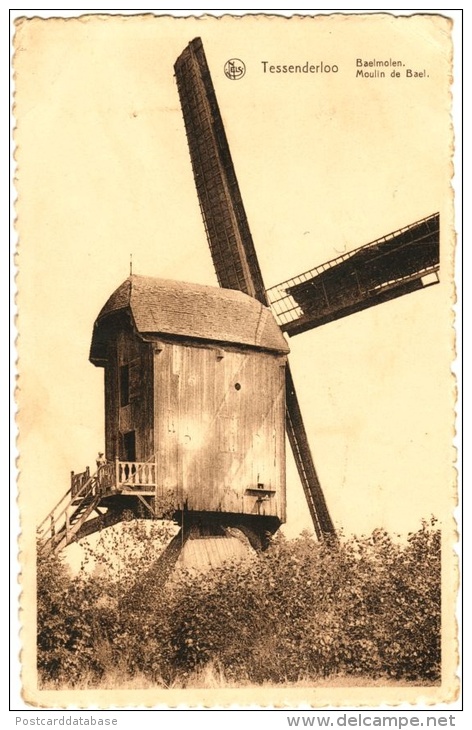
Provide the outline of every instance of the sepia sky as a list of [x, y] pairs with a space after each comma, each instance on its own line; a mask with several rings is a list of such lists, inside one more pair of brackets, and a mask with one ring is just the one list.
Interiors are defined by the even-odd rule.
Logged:
[[[35, 526], [69, 487], [69, 473], [94, 465], [97, 452], [103, 449], [103, 371], [88, 362], [93, 322], [108, 297], [128, 275], [131, 252], [133, 273], [217, 285], [199, 210], [173, 71], [174, 60], [193, 37], [202, 37], [264, 280], [268, 287], [435, 212], [441, 211], [441, 284], [379, 306], [290, 339], [290, 361], [314, 458], [334, 524], [348, 533], [366, 533], [379, 526], [403, 534], [418, 527], [422, 517], [449, 518], [454, 499], [453, 436], [452, 330], [451, 139], [449, 108], [450, 43], [448, 22], [438, 17], [396, 18], [380, 15], [304, 19], [93, 17], [63, 21], [28, 20], [18, 26], [16, 41], [17, 190], [19, 344], [20, 507]], [[287, 447], [288, 536], [311, 524], [291, 454]], [[385, 68], [386, 78], [356, 78], [356, 59], [394, 59], [429, 75], [418, 78], [390, 78], [393, 67]], [[336, 63], [337, 74], [264, 74], [262, 60], [273, 64]], [[227, 80], [222, 69], [227, 59], [243, 58], [247, 73], [240, 81]]]

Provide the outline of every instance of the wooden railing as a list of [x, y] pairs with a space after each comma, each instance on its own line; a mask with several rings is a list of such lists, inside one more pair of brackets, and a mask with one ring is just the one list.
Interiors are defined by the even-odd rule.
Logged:
[[[93, 497], [95, 489], [96, 479], [95, 475], [91, 476], [89, 475], [87, 480], [78, 479], [75, 483], [75, 489], [80, 482], [81, 485], [72, 497], [72, 486], [50, 512], [37, 529], [37, 535], [41, 544], [41, 549], [48, 549], [56, 544], [56, 538], [60, 539], [64, 533], [66, 536], [70, 528], [70, 520], [73, 503], [82, 502]], [[75, 476], [81, 477], [88, 472], [87, 471]]]
[[116, 467], [116, 481], [119, 489], [130, 487], [154, 488], [156, 484], [156, 467], [155, 462], [140, 462], [118, 461]]
[[89, 466], [84, 472], [78, 473], [71, 472], [71, 487], [70, 492], [72, 499], [82, 496], [83, 486], [93, 478], [94, 484], [94, 492], [102, 494], [119, 491], [124, 488], [154, 488], [156, 484], [156, 466], [154, 461], [142, 462], [122, 461], [106, 462], [98, 468], [96, 474], [91, 477]]
[[107, 462], [99, 467], [97, 471], [97, 487], [100, 492], [107, 492], [116, 490], [117, 481], [116, 476], [116, 466], [115, 462]]
[[71, 472], [71, 495], [74, 499], [81, 491], [83, 487], [90, 478], [90, 468], [86, 466], [86, 471], [78, 473]]

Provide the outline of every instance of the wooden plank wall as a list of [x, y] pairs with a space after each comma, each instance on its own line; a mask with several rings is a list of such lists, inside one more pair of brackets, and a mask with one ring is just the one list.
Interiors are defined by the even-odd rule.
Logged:
[[108, 341], [107, 348], [107, 362], [105, 366], [105, 428], [106, 458], [113, 461], [119, 454], [119, 379], [118, 362], [116, 348], [116, 339]]
[[[153, 420], [153, 360], [152, 345], [143, 342], [130, 330], [124, 329], [109, 340], [108, 361], [105, 368], [105, 409], [106, 455], [108, 459], [124, 458], [123, 447], [123, 434], [134, 430], [136, 434], [136, 461], [145, 461], [154, 455]], [[122, 365], [129, 365], [129, 405], [122, 406], [120, 402], [120, 369]]]
[[[158, 495], [174, 491], [179, 508], [186, 507], [190, 510], [272, 515], [285, 520], [285, 356], [255, 351], [189, 346], [178, 343], [165, 343], [162, 350], [154, 355], [154, 383], [155, 443], [158, 479]], [[274, 489], [276, 494], [267, 501], [257, 503], [257, 496], [246, 495], [247, 488], [254, 488], [263, 483], [265, 489]]]

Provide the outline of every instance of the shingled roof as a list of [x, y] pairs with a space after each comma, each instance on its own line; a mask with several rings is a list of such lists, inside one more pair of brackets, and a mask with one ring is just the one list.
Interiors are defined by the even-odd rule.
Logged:
[[284, 353], [289, 351], [287, 344], [269, 309], [254, 299], [238, 291], [177, 281], [132, 275], [126, 279], [110, 297], [100, 312], [94, 326], [90, 356], [91, 361], [98, 365], [103, 364], [106, 354], [105, 346], [110, 317], [120, 312], [129, 314], [135, 330], [142, 335], [165, 335], [224, 343], [239, 344]]

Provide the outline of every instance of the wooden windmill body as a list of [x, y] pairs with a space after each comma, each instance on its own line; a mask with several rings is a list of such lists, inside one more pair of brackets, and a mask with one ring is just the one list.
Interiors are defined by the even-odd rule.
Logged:
[[[122, 480], [121, 496], [128, 499], [128, 508], [136, 512], [145, 505], [149, 514], [159, 518], [169, 513], [187, 525], [211, 520], [236, 525], [242, 522], [257, 533], [274, 532], [285, 519], [285, 367], [288, 348], [271, 312], [256, 301], [241, 292], [131, 275], [108, 300], [95, 323], [90, 360], [105, 370], [105, 429], [107, 462], [118, 463]], [[111, 509], [116, 500], [111, 494]]]
[[315, 469], [290, 368], [287, 359], [288, 348], [283, 332], [291, 336], [439, 282], [439, 214], [434, 214], [270, 289], [265, 288], [201, 40], [197, 38], [189, 44], [174, 65], [197, 192], [220, 289], [132, 276], [112, 294], [95, 321], [90, 360], [105, 371], [106, 462], [94, 473], [72, 474], [70, 490], [41, 525], [44, 550], [58, 550], [74, 540], [122, 520], [128, 514], [151, 518], [171, 517], [182, 525], [217, 531], [227, 526], [240, 528], [257, 548], [285, 521], [285, 430], [318, 538], [336, 534]]

